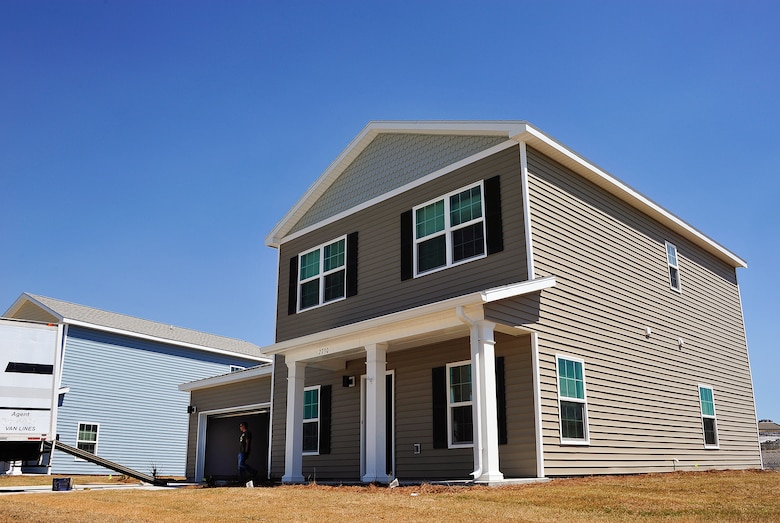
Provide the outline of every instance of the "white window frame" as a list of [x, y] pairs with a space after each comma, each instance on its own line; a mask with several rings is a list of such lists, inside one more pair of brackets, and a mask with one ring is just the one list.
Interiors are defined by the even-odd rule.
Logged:
[[[715, 404], [714, 389], [712, 386], [699, 384], [697, 388], [697, 392], [699, 400], [701, 417], [702, 435], [705, 449], [719, 449], [720, 438], [719, 438], [717, 418], [717, 412]], [[703, 403], [701, 397], [701, 389], [708, 389], [712, 396], [712, 400], [713, 414], [711, 415], [703, 413]], [[715, 444], [708, 444], [706, 440], [705, 419], [712, 419], [714, 424]]]
[[[477, 182], [460, 188], [416, 206], [412, 208], [413, 250], [414, 278], [419, 277], [487, 257], [487, 239], [486, 216], [484, 182], [481, 180]], [[453, 262], [452, 233], [481, 222], [483, 231], [483, 250], [482, 254]], [[480, 194], [481, 216], [453, 227], [450, 218], [450, 197], [473, 188], [480, 187]], [[443, 200], [444, 204], [444, 230], [419, 238], [417, 234], [417, 210]], [[444, 265], [421, 272], [419, 268], [419, 244], [440, 236], [445, 236], [446, 261]]]
[[[558, 406], [559, 436], [561, 445], [590, 445], [590, 438], [588, 412], [587, 391], [585, 361], [581, 358], [563, 354], [556, 354], [556, 385], [558, 397]], [[562, 360], [581, 364], [582, 371], [583, 398], [578, 398], [562, 395], [560, 383], [560, 366]], [[580, 439], [576, 438], [564, 438], [563, 429], [562, 411], [561, 404], [563, 402], [578, 403], [582, 404], [583, 422], [583, 430], [584, 438]]]
[[[345, 235], [323, 243], [313, 248], [298, 254], [298, 274], [296, 275], [297, 285], [297, 313], [311, 310], [346, 299], [346, 282], [347, 260], [347, 236]], [[325, 284], [325, 278], [329, 275], [337, 272], [341, 270], [344, 270], [344, 296], [324, 302]], [[344, 263], [338, 267], [325, 272], [324, 267], [325, 262], [324, 247], [340, 242], [344, 241]], [[318, 275], [306, 279], [301, 281], [302, 261], [303, 257], [315, 251], [320, 251]], [[317, 304], [306, 307], [302, 307], [302, 290], [303, 284], [319, 279], [319, 295]]]
[[[94, 451], [91, 453], [97, 456], [100, 433], [100, 423], [92, 422], [78, 422], [75, 440], [76, 442], [76, 448], [80, 448], [79, 445], [81, 443], [94, 443], [90, 440], [83, 440], [79, 439], [79, 434], [83, 425], [90, 425], [96, 427], [94, 446], [95, 444]], [[75, 457], [75, 461], [86, 461], [84, 458]], [[83, 449], [80, 449], [86, 452], [90, 452]]]
[[[675, 245], [667, 241], [665, 243], [665, 250], [667, 262], [670, 288], [678, 292], [682, 292], [681, 281], [681, 273], [679, 265], [679, 254]], [[673, 277], [672, 276], [673, 272], [676, 273], [677, 286], [674, 285]], [[673, 251], [674, 259], [674, 264], [670, 256], [670, 247]]]
[[[452, 402], [451, 391], [450, 369], [454, 367], [469, 366], [471, 369], [472, 365], [471, 359], [463, 361], [450, 363], [446, 364], [446, 383], [447, 405], [447, 420], [448, 448], [473, 448], [473, 429], [472, 432], [472, 441], [468, 443], [459, 443], [453, 442], [453, 425], [452, 414], [453, 408], [467, 406], [471, 408], [473, 414], [473, 397], [474, 393], [473, 368], [472, 369], [471, 394], [471, 400], [459, 402]], [[477, 422], [473, 418], [472, 413], [472, 425]]]
[[317, 444], [316, 451], [309, 451], [303, 450], [302, 455], [319, 455], [320, 439], [320, 417], [322, 405], [321, 392], [321, 386], [320, 385], [305, 387], [304, 390], [304, 400], [306, 391], [317, 390], [317, 418], [303, 418], [303, 424], [316, 424]]

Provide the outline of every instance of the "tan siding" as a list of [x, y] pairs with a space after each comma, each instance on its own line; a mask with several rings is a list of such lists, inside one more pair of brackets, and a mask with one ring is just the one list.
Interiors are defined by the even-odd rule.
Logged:
[[497, 333], [496, 356], [505, 358], [506, 399], [507, 407], [507, 444], [499, 446], [500, 459], [499, 464], [502, 473], [509, 478], [536, 476], [536, 447], [533, 376], [530, 336], [514, 338]]
[[[282, 245], [280, 257], [277, 327], [277, 342], [464, 294], [526, 279], [525, 252], [521, 179], [519, 175], [519, 152], [517, 148], [510, 148], [408, 192], [404, 193]], [[400, 215], [415, 206], [484, 178], [501, 175], [502, 215], [504, 234], [504, 250], [489, 257], [407, 281], [400, 281]], [[359, 233], [358, 296], [292, 315], [287, 315], [289, 271], [289, 259], [305, 250], [354, 231]]]
[[[226, 409], [258, 404], [270, 404], [271, 377], [267, 376], [232, 384], [191, 391], [190, 404], [197, 407], [198, 412], [204, 412], [212, 410]], [[194, 479], [195, 473], [198, 423], [198, 414], [190, 414], [188, 422], [187, 460], [186, 476]]]
[[[543, 429], [547, 475], [671, 470], [677, 457], [681, 467], [760, 467], [753, 398], [735, 270], [598, 188], [536, 152], [529, 149], [529, 179], [536, 276], [556, 275], [557, 286], [542, 293], [540, 316], [534, 319], [530, 298], [508, 300], [492, 308], [494, 315], [538, 329], [543, 403]], [[590, 437], [590, 446], [560, 446], [559, 435], [555, 355], [561, 353], [585, 359]], [[697, 384], [714, 387], [720, 450], [704, 450]], [[669, 288], [664, 240], [677, 245], [683, 292], [678, 293]], [[686, 340], [682, 350], [677, 346], [678, 337]], [[653, 330], [649, 339], [645, 337], [645, 326]]]
[[[473, 449], [433, 449], [431, 369], [453, 362], [468, 360], [470, 356], [469, 339], [463, 338], [398, 352], [390, 351], [387, 356], [387, 368], [395, 373], [395, 458], [396, 475], [403, 480], [468, 479], [473, 469]], [[365, 360], [351, 360], [344, 371], [332, 372], [307, 367], [305, 386], [333, 384], [332, 421], [332, 454], [303, 457], [303, 473], [305, 478], [318, 479], [352, 481], [360, 480], [360, 376], [365, 374]], [[536, 471], [531, 360], [528, 337], [518, 338], [497, 334], [496, 355], [504, 357], [507, 388], [508, 445], [500, 445], [500, 465], [505, 474], [511, 477], [534, 476]], [[284, 474], [284, 440], [283, 433], [286, 397], [286, 386], [278, 387], [274, 407], [274, 429], [272, 475], [277, 478]], [[344, 375], [357, 376], [357, 387], [342, 388], [341, 380]], [[277, 383], [286, 383], [286, 370], [277, 376]], [[421, 444], [421, 454], [414, 454], [414, 443]], [[279, 393], [284, 387], [284, 397]]]
[[12, 317], [19, 319], [24, 319], [32, 321], [48, 322], [57, 323], [58, 319], [38, 306], [28, 301], [23, 304], [20, 308]]

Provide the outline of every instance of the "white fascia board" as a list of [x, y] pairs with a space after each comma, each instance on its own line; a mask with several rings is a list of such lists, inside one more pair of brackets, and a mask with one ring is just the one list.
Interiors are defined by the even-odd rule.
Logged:
[[121, 335], [171, 345], [193, 349], [201, 351], [224, 355], [255, 361], [267, 363], [272, 362], [271, 358], [261, 356], [257, 356], [199, 345], [135, 332], [121, 329], [113, 328], [67, 318], [63, 318], [61, 323]]
[[747, 263], [736, 255], [702, 233], [638, 191], [608, 173], [572, 150], [527, 123], [522, 132], [511, 138], [517, 141], [521, 141], [541, 151], [626, 202], [684, 236], [714, 255], [736, 267], [747, 268]]
[[273, 364], [262, 365], [236, 372], [220, 375], [178, 385], [178, 390], [187, 392], [246, 381], [257, 378], [269, 376], [270, 377], [273, 371]]
[[[318, 351], [323, 345], [353, 348], [363, 346], [367, 343], [383, 342], [388, 340], [375, 340], [376, 336], [392, 329], [394, 337], [433, 331], [451, 325], [463, 324], [454, 312], [459, 307], [480, 306], [487, 303], [531, 293], [555, 286], [556, 282], [554, 275], [530, 281], [526, 281], [476, 292], [405, 310], [379, 317], [285, 341], [263, 348], [267, 354], [299, 355]], [[451, 318], [443, 319], [442, 314], [451, 315]], [[329, 355], [336, 355], [339, 351], [333, 351]]]
[[[370, 121], [339, 155], [277, 224], [267, 236], [265, 242], [267, 246], [278, 248], [281, 243], [288, 240], [287, 235], [289, 228], [301, 218], [310, 207], [373, 140], [378, 134], [427, 134], [458, 135], [491, 135], [511, 137], [520, 133], [525, 129], [525, 122], [517, 121]], [[356, 211], [352, 208], [348, 213]]]
[[442, 168], [393, 190], [382, 194], [374, 198], [318, 222], [278, 240], [278, 244], [272, 245], [276, 247], [282, 244], [302, 236], [322, 227], [377, 204], [413, 189], [456, 170], [509, 148], [518, 146], [517, 142], [511, 140], [507, 141], [484, 150], [480, 152]]

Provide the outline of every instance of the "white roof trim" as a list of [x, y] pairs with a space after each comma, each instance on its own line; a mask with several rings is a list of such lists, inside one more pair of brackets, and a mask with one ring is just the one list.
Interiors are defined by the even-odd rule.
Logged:
[[273, 371], [273, 364], [261, 365], [243, 370], [185, 383], [178, 386], [178, 390], [187, 392], [246, 381], [257, 378], [269, 376], [270, 377]]
[[423, 317], [454, 310], [460, 306], [479, 305], [535, 292], [556, 286], [556, 281], [554, 275], [530, 281], [526, 281], [476, 292], [409, 309], [308, 335], [277, 343], [263, 349], [268, 354], [280, 354], [299, 349], [304, 346], [319, 346], [335, 340], [356, 339], [356, 344], [368, 337], [370, 331], [407, 322], [417, 322]]
[[[388, 196], [383, 195], [311, 226], [288, 237], [289, 231], [377, 135], [385, 133], [489, 135], [504, 136], [518, 143], [523, 142], [537, 149], [641, 211], [685, 237], [700, 247], [735, 267], [748, 267], [745, 261], [653, 201], [525, 121], [371, 121], [314, 183], [266, 237], [266, 244], [277, 248], [286, 241], [365, 208], [369, 204], [376, 204]], [[447, 174], [451, 169], [444, 168], [424, 178], [426, 182], [436, 177]], [[472, 162], [480, 159], [479, 154], [468, 159]], [[467, 164], [462, 161], [459, 166]]]

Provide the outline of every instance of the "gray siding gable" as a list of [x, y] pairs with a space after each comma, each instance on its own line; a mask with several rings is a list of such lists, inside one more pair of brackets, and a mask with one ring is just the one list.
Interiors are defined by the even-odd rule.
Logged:
[[296, 232], [405, 185], [440, 169], [506, 141], [506, 136], [450, 135], [392, 133], [378, 135], [343, 172], [292, 228], [290, 233]]

